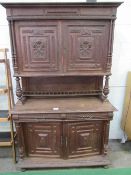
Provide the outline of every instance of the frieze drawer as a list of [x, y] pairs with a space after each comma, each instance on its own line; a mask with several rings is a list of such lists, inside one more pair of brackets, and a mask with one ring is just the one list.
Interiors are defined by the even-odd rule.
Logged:
[[113, 116], [113, 113], [111, 112], [109, 113], [66, 113], [68, 114], [64, 113], [60, 114], [61, 113], [55, 114], [57, 113], [51, 114], [27, 114], [23, 115], [21, 114], [17, 115], [13, 115], [13, 119], [16, 121], [18, 121], [18, 120], [22, 122], [22, 121], [25, 122], [31, 121], [36, 122], [44, 121], [59, 120], [59, 121], [64, 120], [75, 120], [73, 121], [78, 120], [111, 120]]

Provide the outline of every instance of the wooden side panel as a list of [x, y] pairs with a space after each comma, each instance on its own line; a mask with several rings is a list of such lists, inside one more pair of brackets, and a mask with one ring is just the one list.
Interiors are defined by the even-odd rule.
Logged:
[[49, 122], [51, 123], [44, 122], [46, 123], [42, 122], [44, 123], [25, 123], [24, 126], [24, 132], [26, 152], [27, 156], [34, 157], [52, 157], [54, 158], [61, 157], [61, 140], [60, 142], [61, 136], [60, 137], [61, 129], [61, 124], [57, 122]]
[[97, 121], [95, 122], [80, 122], [68, 123], [67, 135], [68, 139], [68, 158], [79, 157], [83, 156], [81, 157], [92, 155], [97, 155], [101, 153], [102, 145], [102, 138], [104, 133], [102, 133], [103, 129], [103, 122], [101, 121]]

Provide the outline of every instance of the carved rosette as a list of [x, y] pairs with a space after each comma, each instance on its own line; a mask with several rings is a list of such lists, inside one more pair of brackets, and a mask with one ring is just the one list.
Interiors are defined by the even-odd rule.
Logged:
[[39, 59], [43, 58], [46, 58], [47, 45], [46, 41], [42, 40], [38, 39], [40, 40], [36, 40], [32, 41], [32, 54], [33, 58], [41, 58]]

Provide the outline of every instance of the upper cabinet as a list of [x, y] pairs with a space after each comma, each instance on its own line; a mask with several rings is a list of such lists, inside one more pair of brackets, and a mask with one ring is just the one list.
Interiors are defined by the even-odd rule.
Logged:
[[12, 56], [15, 76], [25, 76], [29, 77], [36, 76], [56, 76], [71, 75], [69, 76], [78, 75], [106, 75], [110, 74], [112, 54], [113, 30], [114, 25], [114, 21], [116, 18], [116, 9], [121, 3], [75, 3], [66, 3], [50, 4], [46, 3], [38, 4], [18, 4], [3, 4], [3, 6], [6, 6], [7, 12], [7, 18], [9, 22], [11, 38], [12, 50]]

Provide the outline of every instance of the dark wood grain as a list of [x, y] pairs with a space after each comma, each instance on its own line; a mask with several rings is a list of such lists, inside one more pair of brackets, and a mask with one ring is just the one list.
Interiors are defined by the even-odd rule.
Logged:
[[75, 168], [84, 167], [89, 167], [94, 166], [94, 167], [98, 166], [102, 166], [109, 165], [110, 163], [108, 156], [98, 155], [96, 156], [92, 156], [84, 158], [67, 159], [66, 160], [60, 159], [53, 159], [33, 158], [25, 158], [21, 163], [20, 161], [17, 165], [17, 167], [22, 169], [23, 168], [28, 169], [49, 168], [70, 168], [77, 167]]
[[21, 168], [40, 168], [73, 167], [100, 166], [110, 164], [107, 158], [109, 127], [110, 121], [113, 117], [113, 112], [116, 110], [107, 99], [109, 92], [109, 77], [111, 74], [112, 56], [113, 40], [114, 24], [116, 17], [117, 7], [122, 3], [118, 2], [102, 3], [3, 3], [2, 5], [6, 8], [10, 31], [12, 58], [14, 70], [14, 75], [17, 81], [16, 92], [19, 101], [11, 111], [12, 116], [16, 126], [18, 140], [19, 154], [19, 159], [18, 166]]

